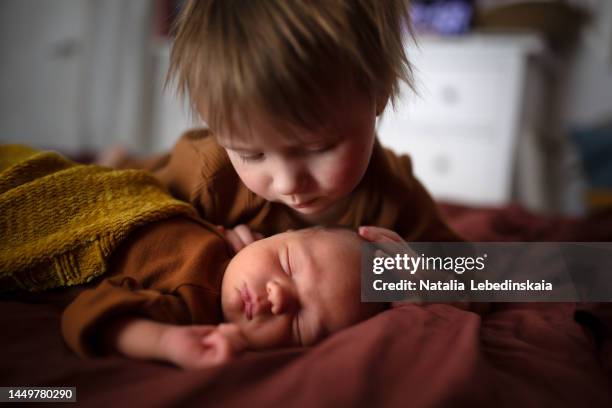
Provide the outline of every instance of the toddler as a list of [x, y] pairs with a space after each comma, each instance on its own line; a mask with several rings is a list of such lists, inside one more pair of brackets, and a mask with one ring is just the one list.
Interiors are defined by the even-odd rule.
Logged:
[[[208, 124], [208, 129], [195, 129], [183, 135], [170, 153], [134, 164], [151, 171], [174, 197], [190, 203], [206, 223], [234, 228], [239, 225], [267, 236], [283, 231], [319, 225], [352, 227], [371, 225], [389, 229], [406, 241], [456, 241], [461, 239], [447, 226], [430, 195], [413, 175], [410, 158], [384, 149], [376, 139], [375, 122], [390, 100], [397, 96], [400, 80], [411, 84], [411, 70], [402, 41], [410, 33], [408, 1], [350, 0], [288, 2], [284, 0], [256, 1], [187, 0], [178, 20], [168, 78], [175, 79], [180, 94], [188, 96], [194, 112]], [[230, 268], [224, 275], [228, 254], [217, 233], [192, 220], [176, 217], [143, 228], [130, 236], [112, 256], [111, 275], [94, 290], [83, 292], [63, 314], [63, 334], [69, 345], [81, 355], [94, 355], [111, 348], [135, 357], [160, 358], [186, 366], [193, 362], [191, 351], [180, 355], [160, 354], [160, 344], [185, 341], [196, 346], [206, 332], [208, 339], [234, 339], [223, 346], [226, 351], [245, 343], [254, 348], [275, 345], [310, 344], [325, 334], [357, 321], [370, 306], [358, 305], [358, 297], [352, 298], [353, 286], [334, 287], [339, 270], [358, 271], [328, 267], [305, 282], [302, 267], [310, 271], [306, 258], [290, 258], [271, 249], [294, 236], [304, 241], [318, 233], [293, 233], [265, 240], [239, 254], [231, 264], [241, 266], [237, 276]], [[250, 266], [273, 264], [275, 273], [296, 271], [295, 280], [308, 285], [300, 295], [321, 309], [304, 315], [299, 324], [285, 317], [263, 325], [259, 312], [272, 316], [276, 285], [250, 279]], [[231, 325], [212, 328], [175, 327], [170, 333], [184, 333], [178, 338], [164, 335], [167, 325], [218, 324], [224, 317]], [[345, 233], [319, 233], [331, 248], [346, 244]], [[316, 292], [347, 304], [346, 308], [333, 306], [328, 300], [307, 298]], [[187, 347], [161, 347], [165, 350], [201, 350]], [[319, 259], [348, 261], [336, 255]], [[146, 329], [155, 335], [132, 335]], [[269, 304], [258, 300], [267, 294]], [[219, 292], [222, 279], [227, 290]], [[258, 274], [273, 273], [264, 268]]]
[[178, 141], [171, 153], [130, 165], [151, 170], [175, 197], [190, 202], [207, 222], [232, 228], [241, 223], [267, 236], [282, 231], [317, 225], [341, 225], [356, 228], [361, 225], [376, 225], [397, 231], [407, 241], [455, 241], [459, 239], [442, 219], [433, 200], [412, 173], [410, 158], [383, 149], [376, 139], [375, 124], [390, 98], [397, 96], [400, 80], [412, 84], [411, 68], [404, 51], [403, 40], [410, 32], [409, 1], [348, 0], [304, 2], [277, 0], [262, 2], [205, 1], [187, 1], [176, 25], [176, 36], [171, 55], [170, 80], [175, 79], [179, 93], [188, 96], [194, 113], [208, 123], [208, 128], [191, 130]]

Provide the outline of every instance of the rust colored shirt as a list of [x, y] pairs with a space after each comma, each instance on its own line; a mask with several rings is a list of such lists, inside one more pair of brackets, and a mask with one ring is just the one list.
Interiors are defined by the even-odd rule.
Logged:
[[[215, 324], [221, 322], [220, 291], [222, 276], [231, 256], [230, 250], [213, 225], [229, 227], [244, 224], [266, 235], [311, 226], [285, 205], [267, 201], [248, 190], [234, 170], [225, 151], [208, 130], [198, 129], [185, 133], [170, 153], [136, 165], [152, 171], [176, 198], [189, 202], [196, 208], [204, 223], [179, 217], [155, 223], [142, 228], [130, 236], [112, 256], [109, 275], [95, 288], [84, 290], [65, 310], [62, 320], [62, 331], [67, 344], [80, 355], [91, 356], [104, 352], [100, 342], [100, 329], [108, 320], [128, 314], [141, 316], [158, 321], [179, 324]], [[384, 148], [376, 141], [369, 166], [364, 177], [354, 191], [347, 206], [334, 224], [356, 228], [361, 225], [374, 225], [394, 230], [407, 241], [456, 241], [461, 240], [446, 224], [429, 194], [413, 175], [409, 156], [399, 156]]]

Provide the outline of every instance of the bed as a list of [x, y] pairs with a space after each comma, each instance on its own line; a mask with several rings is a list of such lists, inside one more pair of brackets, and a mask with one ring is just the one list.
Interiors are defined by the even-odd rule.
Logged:
[[[127, 405], [134, 406], [200, 405], [232, 407], [287, 406], [492, 406], [612, 406], [612, 311], [607, 304], [534, 303], [512, 304], [495, 304], [490, 312], [482, 316], [446, 305], [405, 305], [388, 311], [332, 336], [313, 348], [279, 350], [247, 354], [222, 367], [197, 371], [185, 371], [159, 363], [131, 361], [116, 357], [81, 361], [66, 348], [60, 335], [59, 324], [62, 307], [71, 295], [68, 290], [33, 296], [4, 296], [0, 301], [3, 334], [0, 338], [0, 386], [75, 386], [78, 404], [89, 406]], [[467, 238], [476, 241], [612, 241], [612, 211], [582, 219], [550, 218], [535, 215], [513, 206], [502, 209], [471, 208], [455, 205], [442, 205], [451, 224]]]

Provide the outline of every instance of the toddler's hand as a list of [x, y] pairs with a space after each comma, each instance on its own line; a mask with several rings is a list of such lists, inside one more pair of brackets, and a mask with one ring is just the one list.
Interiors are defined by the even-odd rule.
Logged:
[[358, 233], [360, 236], [368, 241], [375, 243], [401, 243], [405, 241], [395, 232], [391, 230], [385, 228], [373, 226], [359, 226]]
[[129, 153], [124, 146], [119, 144], [115, 144], [104, 149], [94, 160], [94, 164], [107, 167], [116, 168], [120, 167], [120, 164], [124, 162], [129, 157]]
[[[373, 226], [362, 226], [357, 230], [360, 236], [370, 242], [377, 244], [382, 244], [405, 243], [405, 242], [398, 234], [391, 230], [385, 228]], [[477, 313], [482, 314], [489, 310], [489, 303], [472, 303], [465, 301], [455, 301], [453, 302], [434, 302], [447, 304], [463, 310], [473, 311]], [[419, 305], [423, 305], [429, 303], [418, 297], [412, 297], [411, 300], [391, 302], [391, 307], [399, 307], [406, 304]], [[447, 280], [449, 277], [447, 273], [433, 270], [428, 272], [430, 278], [436, 278], [440, 280]], [[416, 256], [416, 253], [406, 244], [405, 251], [412, 256]], [[387, 253], [380, 249], [376, 251], [376, 256], [390, 256]]]
[[225, 238], [236, 253], [238, 252], [248, 245], [256, 241], [265, 238], [262, 234], [258, 232], [253, 232], [247, 225], [241, 224], [232, 229], [227, 229], [222, 226], [218, 226], [219, 231], [223, 234]]
[[246, 349], [247, 344], [236, 324], [221, 324], [217, 326], [213, 325], [173, 326], [166, 329], [160, 341], [165, 359], [183, 368], [190, 369], [197, 369], [216, 366], [226, 363]]
[[[416, 255], [412, 249], [407, 244], [396, 232], [385, 228], [374, 226], [360, 226], [358, 229], [358, 234], [366, 240], [375, 244], [381, 244], [382, 249], [377, 249], [374, 256], [381, 257], [389, 257], [392, 256], [383, 249], [387, 249], [384, 244], [405, 244], [404, 251], [405, 251], [412, 256]], [[411, 296], [410, 300], [391, 302], [391, 307], [398, 307], [404, 304], [422, 305], [424, 302], [418, 297]]]

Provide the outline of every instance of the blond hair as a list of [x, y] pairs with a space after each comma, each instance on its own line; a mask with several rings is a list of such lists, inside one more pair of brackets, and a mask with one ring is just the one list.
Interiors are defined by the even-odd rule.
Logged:
[[403, 39], [406, 34], [412, 35], [409, 16], [409, 0], [188, 0], [178, 18], [174, 30], [175, 36], [167, 82], [176, 81], [177, 93], [181, 96], [187, 95], [193, 112], [198, 112], [213, 130], [225, 125], [231, 128], [254, 108], [272, 116], [309, 128], [322, 119], [324, 96], [349, 81], [372, 95], [389, 95], [393, 101], [399, 92], [399, 83], [403, 80], [412, 88], [412, 69], [404, 50]]

